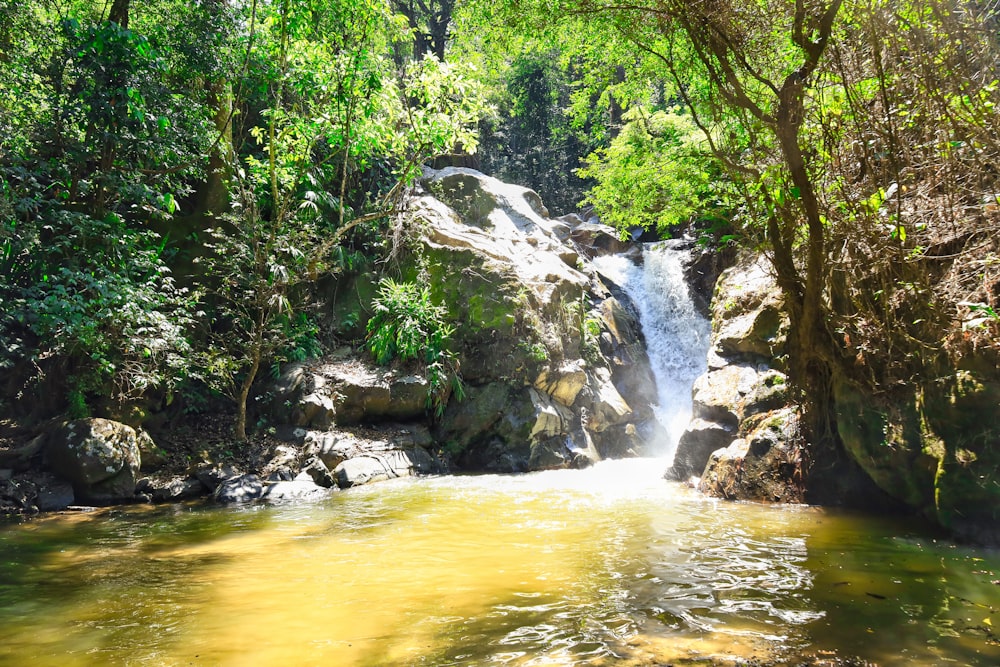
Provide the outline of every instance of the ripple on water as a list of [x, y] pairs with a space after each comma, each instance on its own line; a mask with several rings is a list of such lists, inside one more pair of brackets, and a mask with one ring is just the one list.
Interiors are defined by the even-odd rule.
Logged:
[[659, 478], [663, 462], [634, 461], [602, 464], [585, 471], [556, 471], [529, 475], [413, 479], [344, 492], [311, 506], [248, 509], [188, 508], [181, 512], [125, 510], [82, 519], [60, 518], [0, 530], [0, 664], [60, 665], [148, 664], [527, 665], [648, 665], [696, 659], [722, 664], [804, 650], [856, 654], [884, 666], [951, 662], [970, 665], [1000, 665], [1000, 649], [985, 619], [996, 617], [1000, 556], [936, 543], [900, 523], [814, 509], [717, 502]]

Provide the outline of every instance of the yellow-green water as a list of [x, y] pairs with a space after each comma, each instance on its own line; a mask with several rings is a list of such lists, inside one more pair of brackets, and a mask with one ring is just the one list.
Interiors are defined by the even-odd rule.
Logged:
[[321, 503], [299, 506], [223, 508], [198, 505], [131, 508], [52, 516], [0, 528], [0, 665], [648, 665], [691, 662], [794, 661], [799, 656], [855, 656], [883, 665], [1000, 665], [1000, 574], [1000, 554], [939, 542], [910, 524], [809, 508], [727, 503], [707, 499], [682, 486], [660, 480], [662, 461], [606, 462], [593, 469], [530, 474], [400, 480], [342, 492]]

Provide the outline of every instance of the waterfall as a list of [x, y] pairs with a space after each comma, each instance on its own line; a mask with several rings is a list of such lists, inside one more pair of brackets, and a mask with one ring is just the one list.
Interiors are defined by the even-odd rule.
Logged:
[[699, 313], [692, 300], [689, 287], [684, 277], [681, 260], [686, 250], [677, 248], [671, 242], [644, 245], [643, 262], [639, 266], [623, 256], [607, 256], [594, 259], [595, 268], [623, 288], [637, 308], [658, 390], [658, 405], [653, 407], [656, 416], [667, 432], [666, 457], [672, 459], [679, 439], [691, 418], [691, 388], [696, 378], [706, 370], [706, 360], [711, 330], [710, 322]]

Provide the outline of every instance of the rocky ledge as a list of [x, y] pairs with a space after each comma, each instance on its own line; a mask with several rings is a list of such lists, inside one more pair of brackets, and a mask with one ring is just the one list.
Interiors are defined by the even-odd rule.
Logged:
[[[96, 418], [53, 425], [27, 447], [10, 454], [7, 471], [0, 456], [0, 495], [8, 507], [56, 509], [78, 503], [101, 504], [141, 500], [174, 501], [210, 494], [220, 502], [314, 498], [356, 485], [417, 474], [469, 471], [513, 472], [585, 466], [603, 458], [650, 454], [661, 444], [662, 429], [653, 416], [656, 389], [635, 309], [623, 291], [592, 268], [589, 259], [602, 253], [623, 252], [640, 259], [638, 248], [620, 240], [611, 228], [573, 216], [551, 219], [537, 194], [466, 169], [426, 170], [397, 231], [407, 250], [397, 258], [395, 278], [429, 285], [433, 302], [446, 307], [451, 349], [461, 376], [465, 395], [450, 394], [440, 410], [430, 410], [431, 381], [421, 365], [376, 366], [365, 351], [349, 345], [322, 358], [285, 367], [277, 382], [257, 388], [257, 421], [272, 425], [249, 444], [221, 443], [215, 448], [192, 446], [181, 459], [175, 446], [156, 447], [155, 439], [169, 444], [171, 434]], [[352, 319], [357, 339], [380, 275], [360, 274], [345, 277], [328, 301], [329, 323]], [[342, 330], [330, 331], [336, 338], [350, 337]]]

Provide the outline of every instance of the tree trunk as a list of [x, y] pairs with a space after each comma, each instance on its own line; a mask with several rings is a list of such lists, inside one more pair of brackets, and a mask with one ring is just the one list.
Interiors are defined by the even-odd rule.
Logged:
[[122, 28], [127, 30], [129, 23], [129, 10], [130, 0], [114, 0], [109, 13], [108, 20], [117, 24]]
[[255, 343], [251, 352], [251, 364], [241, 385], [240, 391], [237, 400], [237, 416], [234, 428], [234, 438], [240, 442], [245, 442], [247, 438], [246, 423], [247, 425], [247, 405], [250, 392], [259, 370], [261, 359], [261, 349], [259, 344]]

